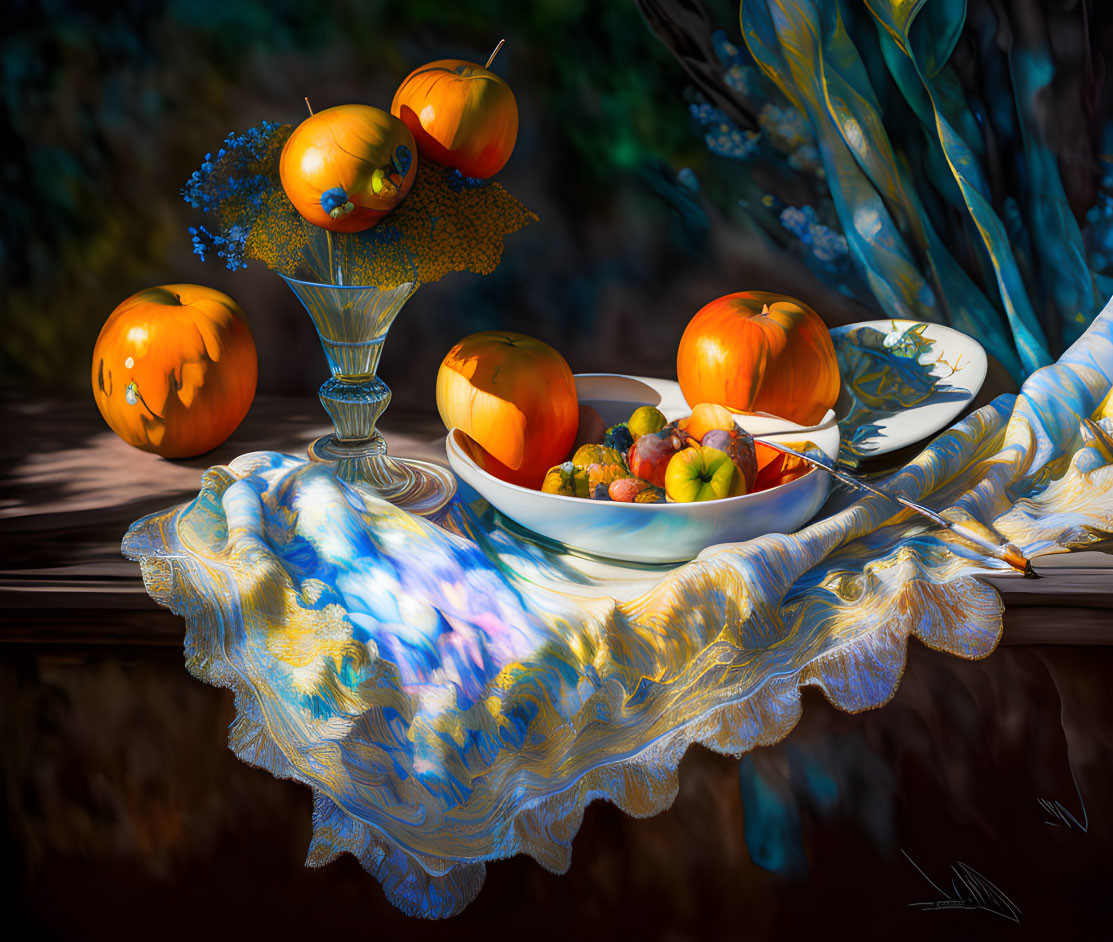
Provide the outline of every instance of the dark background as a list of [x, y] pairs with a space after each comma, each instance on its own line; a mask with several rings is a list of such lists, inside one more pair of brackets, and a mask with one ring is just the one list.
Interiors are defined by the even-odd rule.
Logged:
[[[150, 285], [189, 281], [225, 290], [245, 308], [258, 344], [261, 393], [312, 394], [327, 374], [309, 320], [287, 288], [260, 263], [236, 272], [193, 255], [187, 227], [203, 221], [178, 195], [182, 184], [226, 135], [271, 120], [296, 123], [304, 117], [304, 95], [318, 108], [360, 101], [388, 108], [398, 81], [423, 62], [447, 56], [483, 62], [500, 37], [508, 40], [495, 63], [518, 99], [521, 127], [515, 152], [497, 180], [540, 216], [540, 222], [508, 238], [501, 268], [488, 277], [457, 273], [420, 289], [392, 330], [381, 371], [401, 408], [432, 410], [434, 378], [441, 357], [459, 337], [480, 329], [517, 328], [543, 338], [565, 354], [574, 371], [617, 371], [674, 376], [676, 344], [687, 321], [703, 304], [725, 293], [750, 288], [784, 290], [813, 304], [832, 325], [875, 315], [828, 286], [732, 207], [743, 165], [709, 153], [683, 99], [687, 76], [630, 2], [475, 0], [453, 3], [425, 0], [318, 3], [208, 0], [106, 4], [49, 0], [8, 3], [3, 41], [4, 203], [2, 272], [7, 285], [2, 342], [4, 380], [21, 390], [86, 393], [92, 346], [104, 320], [121, 300]], [[701, 182], [705, 226], [678, 209], [676, 174], [688, 166]], [[717, 25], [738, 40], [737, 4], [708, 3]]]

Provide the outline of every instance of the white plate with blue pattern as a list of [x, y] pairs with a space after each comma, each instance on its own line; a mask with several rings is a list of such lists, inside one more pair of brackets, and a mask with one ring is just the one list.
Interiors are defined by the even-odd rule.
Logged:
[[944, 429], [958, 417], [979, 392], [987, 374], [987, 354], [976, 340], [952, 328], [910, 320], [884, 320], [865, 321], [830, 330], [842, 377], [842, 389], [835, 409], [842, 435], [840, 462], [851, 465], [913, 445]]

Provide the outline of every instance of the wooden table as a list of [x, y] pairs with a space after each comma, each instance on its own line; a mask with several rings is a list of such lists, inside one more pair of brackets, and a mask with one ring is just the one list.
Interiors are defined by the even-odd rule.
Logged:
[[[183, 621], [151, 601], [143, 587], [137, 566], [120, 555], [120, 542], [129, 524], [144, 515], [192, 498], [198, 491], [203, 470], [247, 452], [266, 449], [304, 455], [307, 443], [330, 429], [316, 401], [259, 396], [243, 426], [223, 446], [198, 459], [170, 462], [128, 447], [106, 428], [92, 402], [15, 402], [8, 411], [0, 486], [0, 539], [6, 550], [0, 573], [0, 642], [31, 644], [181, 644]], [[1113, 641], [1113, 554], [1086, 552], [1041, 558], [1036, 567], [1046, 578], [1032, 581], [1010, 573], [987, 577], [1006, 602], [1004, 644], [1107, 644]], [[444, 462], [443, 427], [434, 415], [402, 415], [389, 411], [384, 431], [391, 453]]]
[[[835, 710], [814, 690], [805, 692], [803, 719], [787, 740], [737, 761], [693, 748], [680, 765], [680, 791], [671, 811], [639, 821], [600, 801], [588, 806], [568, 874], [556, 877], [522, 856], [490, 865], [487, 886], [463, 915], [441, 924], [408, 920], [387, 904], [377, 884], [349, 857], [317, 871], [304, 868], [312, 808], [307, 789], [241, 763], [227, 748], [227, 728], [235, 713], [230, 693], [195, 682], [182, 667], [183, 622], [148, 599], [135, 564], [119, 556], [120, 540], [131, 521], [194, 496], [204, 469], [255, 449], [299, 453], [328, 427], [315, 400], [259, 397], [243, 427], [224, 446], [198, 460], [170, 463], [125, 446], [104, 425], [91, 402], [17, 401], [6, 406], [0, 510], [0, 769], [5, 777], [0, 812], [0, 902], [17, 938], [277, 937], [342, 938], [356, 926], [409, 939], [493, 937], [525, 930], [535, 939], [566, 939], [581, 934], [687, 939], [844, 936], [875, 938], [936, 939], [943, 931], [989, 938], [1089, 937], [1102, 920], [1113, 847], [1113, 573], [1110, 556], [1092, 552], [1041, 560], [1039, 582], [1006, 575], [991, 578], [1006, 600], [1004, 646], [984, 661], [968, 662], [913, 645], [901, 687], [885, 708], [852, 716]], [[999, 885], [1023, 911], [1020, 927], [986, 912], [925, 912], [912, 906], [933, 892], [904, 854], [946, 887], [952, 862], [962, 860]], [[435, 417], [390, 411], [384, 429], [392, 453], [442, 460], [442, 429]], [[817, 806], [807, 784], [816, 768], [835, 786], [835, 797]], [[748, 827], [765, 817], [776, 827], [756, 845]], [[752, 781], [764, 782], [766, 804], [755, 811]]]

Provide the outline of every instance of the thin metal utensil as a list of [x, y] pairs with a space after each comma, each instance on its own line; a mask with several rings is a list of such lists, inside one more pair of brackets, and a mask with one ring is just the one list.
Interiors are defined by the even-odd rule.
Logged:
[[889, 494], [826, 462], [765, 438], [759, 438], [762, 443], [774, 449], [802, 460], [830, 474], [838, 480], [852, 487], [900, 504], [926, 517], [934, 523], [975, 546], [987, 555], [1004, 562], [1030, 578], [1040, 578], [1029, 561], [1015, 545], [1010, 543], [994, 544], [967, 527], [950, 521], [928, 508], [902, 497]]

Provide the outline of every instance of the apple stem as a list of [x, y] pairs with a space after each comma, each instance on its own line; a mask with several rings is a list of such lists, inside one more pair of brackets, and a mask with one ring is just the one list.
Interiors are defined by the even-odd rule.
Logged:
[[310, 116], [314, 116], [314, 111], [311, 105], [307, 96], [304, 99], [306, 105]]
[[507, 40], [501, 38], [487, 61], [485, 68], [489, 69], [500, 50], [506, 41]]

